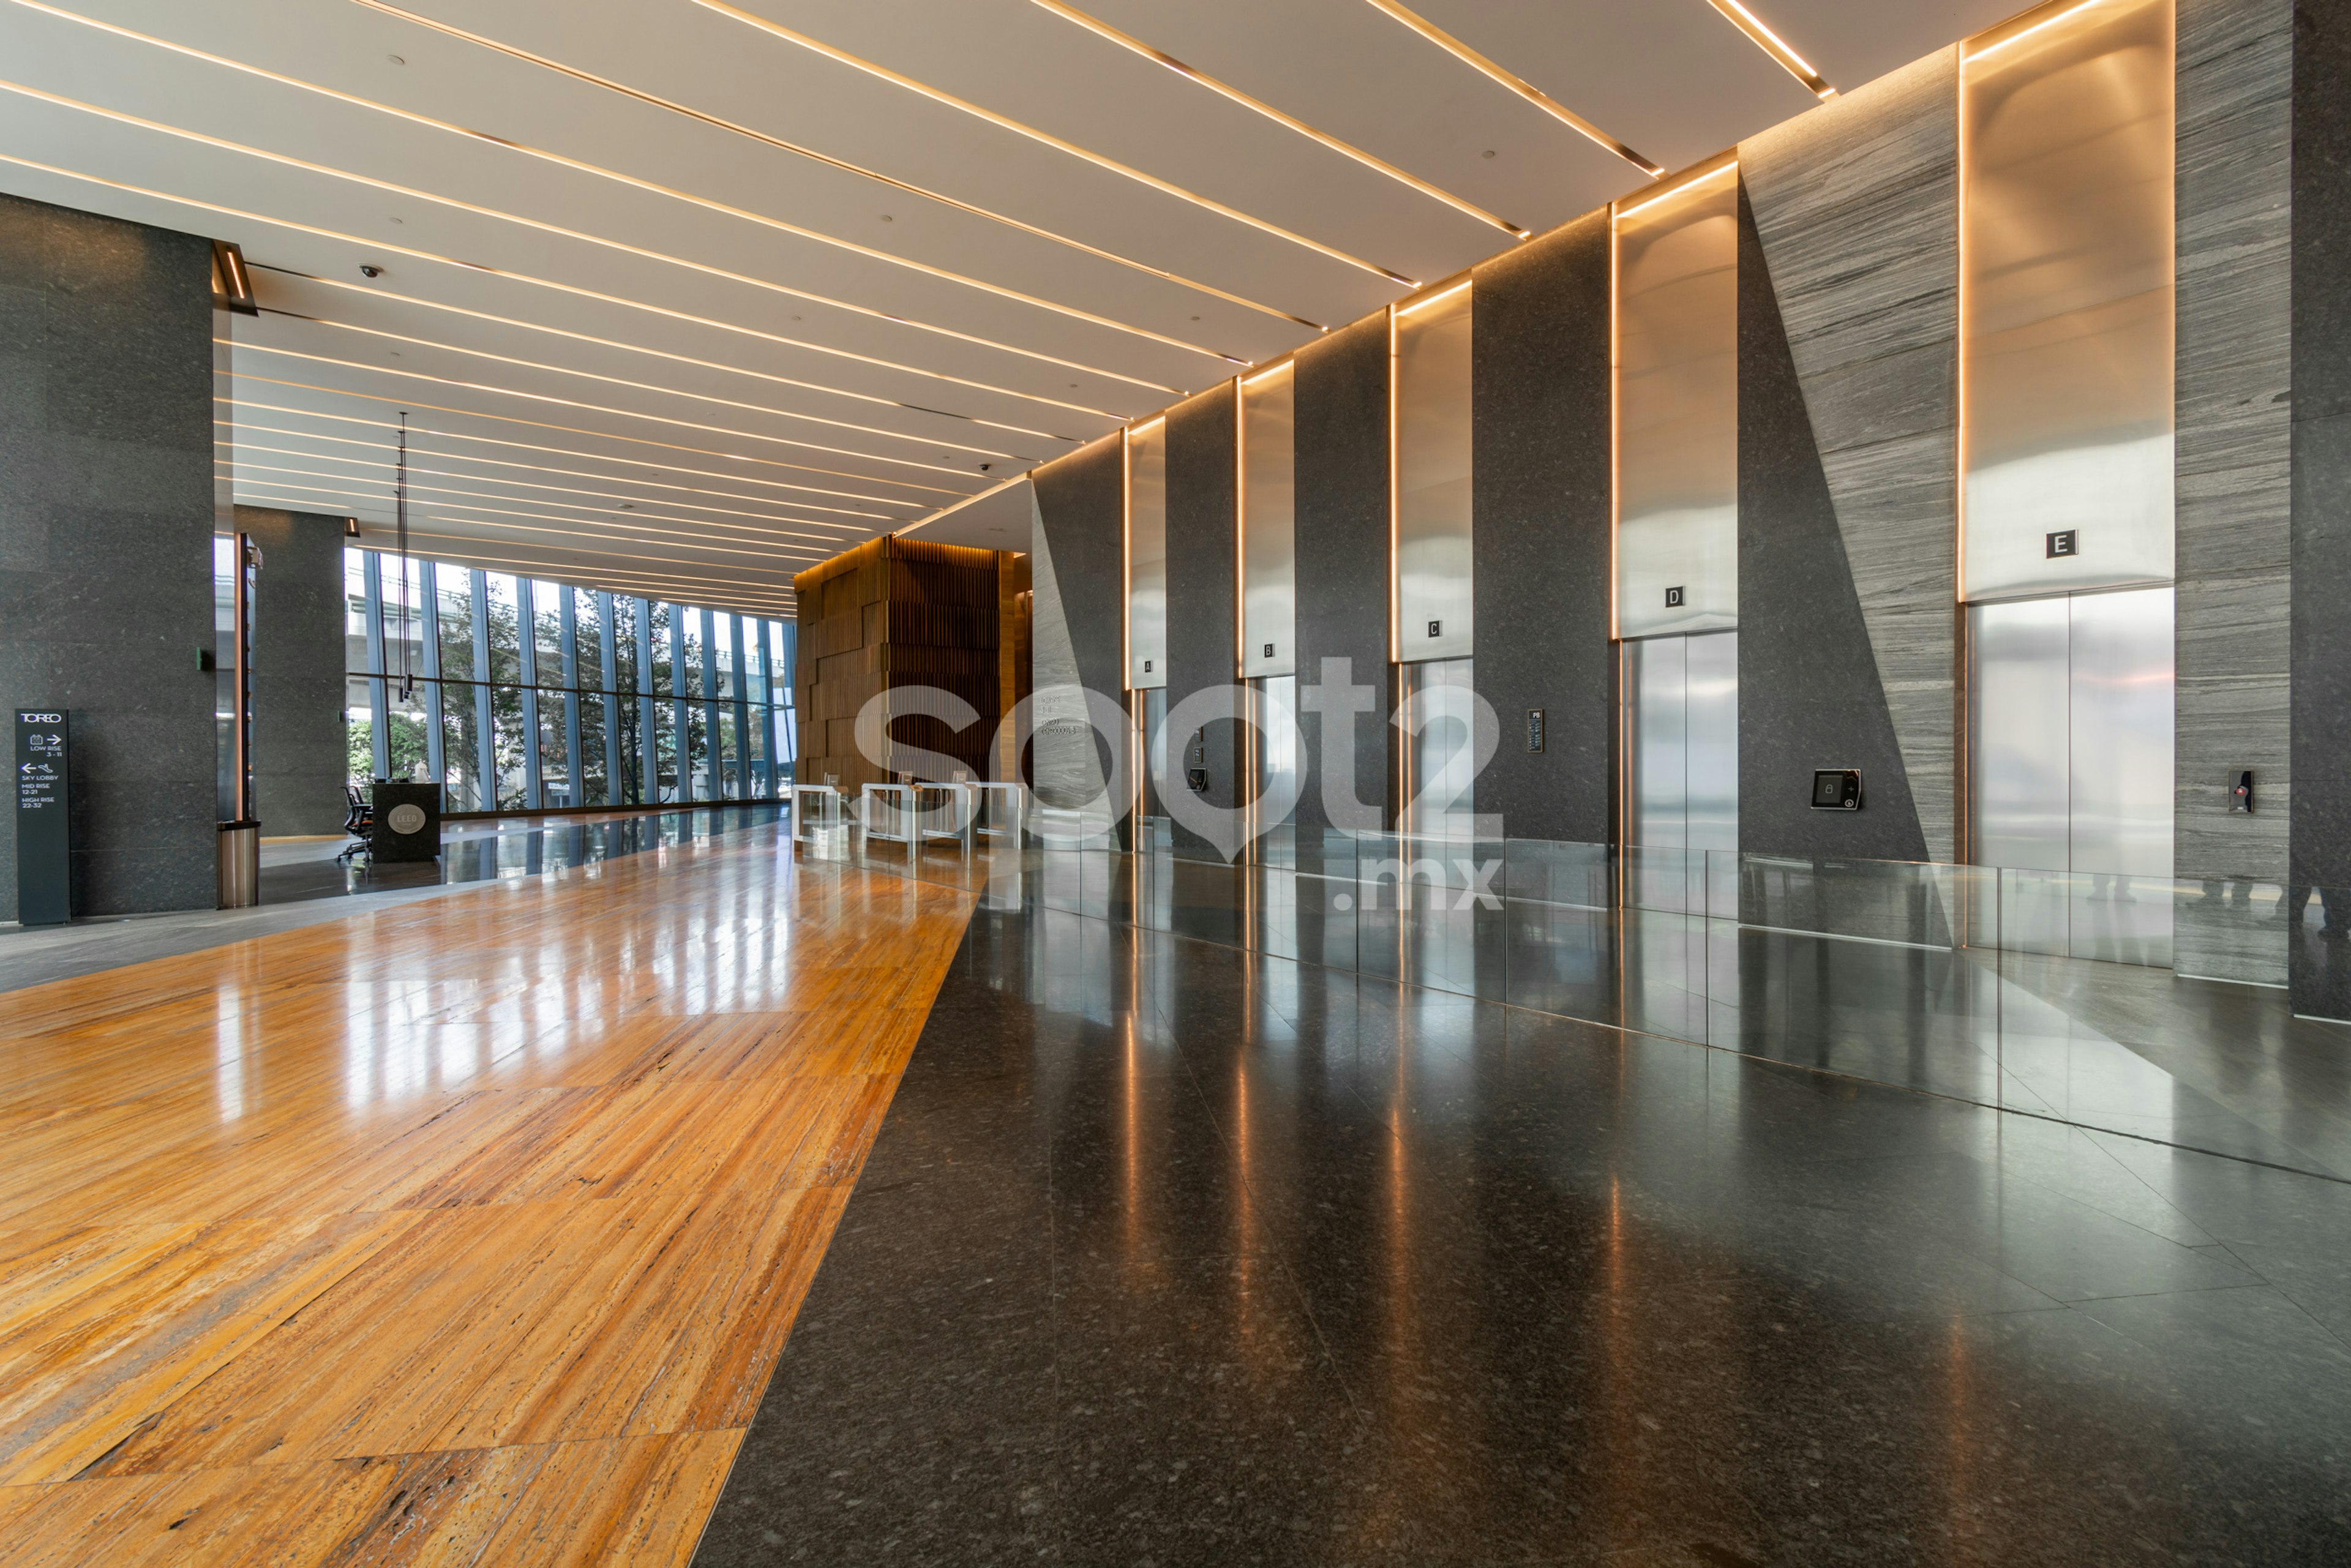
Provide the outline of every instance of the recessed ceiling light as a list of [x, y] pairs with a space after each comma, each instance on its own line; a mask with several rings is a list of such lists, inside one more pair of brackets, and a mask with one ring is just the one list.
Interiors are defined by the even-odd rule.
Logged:
[[1497, 156], [1496, 150], [1488, 149], [1481, 152], [1481, 157], [1485, 159], [1491, 160]]
[[403, 57], [397, 54], [387, 54], [387, 60], [395, 66], [403, 66], [407, 63]]
[[890, 223], [894, 222], [893, 216], [889, 214], [883, 214], [880, 220], [884, 223]]

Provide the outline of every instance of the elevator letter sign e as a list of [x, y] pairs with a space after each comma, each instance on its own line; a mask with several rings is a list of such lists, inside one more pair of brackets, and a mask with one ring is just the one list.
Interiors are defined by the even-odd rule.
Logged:
[[2046, 559], [2071, 558], [2078, 555], [2078, 530], [2069, 529], [2051, 532], [2046, 535]]

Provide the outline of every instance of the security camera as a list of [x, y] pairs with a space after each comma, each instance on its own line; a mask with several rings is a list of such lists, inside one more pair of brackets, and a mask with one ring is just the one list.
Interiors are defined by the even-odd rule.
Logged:
[[376, 265], [364, 264], [359, 268], [364, 277], [374, 278], [382, 275], [383, 269]]

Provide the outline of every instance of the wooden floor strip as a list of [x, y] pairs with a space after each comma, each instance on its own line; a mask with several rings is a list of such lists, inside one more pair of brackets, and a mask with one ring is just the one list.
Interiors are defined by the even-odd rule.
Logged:
[[735, 835], [0, 995], [0, 1563], [666, 1563], [688, 1557], [878, 1127], [971, 908], [962, 891], [833, 865], [799, 865], [778, 834]]

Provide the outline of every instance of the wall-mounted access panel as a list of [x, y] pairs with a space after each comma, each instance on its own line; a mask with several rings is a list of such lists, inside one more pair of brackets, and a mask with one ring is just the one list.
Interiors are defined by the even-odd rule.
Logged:
[[1967, 45], [1961, 75], [1960, 419], [1962, 598], [1976, 600], [2170, 580], [2173, 574], [2174, 51], [2172, 0], [2103, 0], [2031, 12]]
[[1465, 283], [1395, 308], [1392, 316], [1394, 655], [1401, 663], [1467, 657], [1474, 652], [1471, 526], [1471, 287]]
[[1131, 430], [1127, 442], [1127, 598], [1128, 687], [1136, 690], [1165, 688], [1167, 667], [1166, 471], [1166, 423], [1163, 417]]
[[1287, 362], [1240, 382], [1238, 417], [1240, 423], [1240, 530], [1241, 627], [1238, 670], [1245, 678], [1295, 674], [1296, 621], [1295, 527], [1295, 362]]
[[1614, 213], [1616, 635], [1626, 638], [1734, 628], [1738, 611], [1737, 167], [1726, 162], [1664, 193], [1619, 203]]

